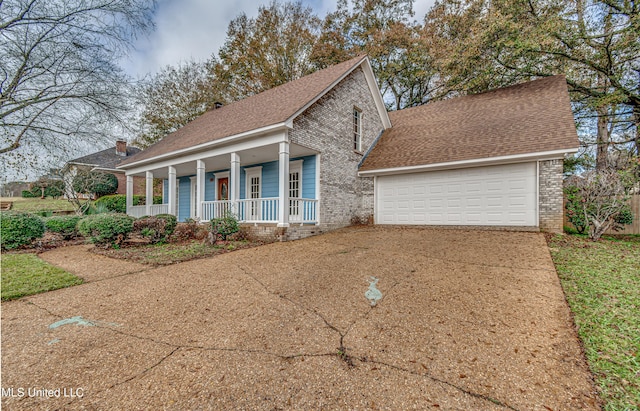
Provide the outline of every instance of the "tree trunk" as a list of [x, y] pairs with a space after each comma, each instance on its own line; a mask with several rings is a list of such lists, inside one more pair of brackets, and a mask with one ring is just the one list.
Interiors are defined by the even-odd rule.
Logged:
[[596, 152], [596, 170], [605, 170], [608, 166], [608, 153], [610, 138], [608, 124], [608, 108], [598, 108], [596, 111], [598, 115], [597, 122]]

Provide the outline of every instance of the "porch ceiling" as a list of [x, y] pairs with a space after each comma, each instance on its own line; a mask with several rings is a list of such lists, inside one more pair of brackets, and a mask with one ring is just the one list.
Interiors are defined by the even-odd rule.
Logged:
[[[279, 144], [272, 144], [246, 150], [236, 151], [240, 158], [240, 166], [245, 166], [278, 160], [279, 154]], [[226, 154], [218, 156], [201, 158], [205, 164], [205, 169], [207, 172], [230, 169], [230, 154]], [[196, 174], [196, 161], [189, 161], [175, 165], [177, 177]], [[290, 146], [290, 159], [317, 154], [317, 151], [292, 143]], [[148, 169], [153, 172], [155, 178], [168, 178], [168, 167], [152, 168]], [[144, 176], [144, 171], [133, 175]]]

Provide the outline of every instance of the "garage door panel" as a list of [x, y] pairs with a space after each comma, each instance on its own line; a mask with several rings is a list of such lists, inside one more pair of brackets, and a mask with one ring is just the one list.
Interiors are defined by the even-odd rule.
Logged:
[[535, 163], [516, 164], [410, 174], [394, 176], [381, 176], [377, 178], [376, 221], [383, 224], [477, 225], [521, 225], [536, 226], [536, 170]]

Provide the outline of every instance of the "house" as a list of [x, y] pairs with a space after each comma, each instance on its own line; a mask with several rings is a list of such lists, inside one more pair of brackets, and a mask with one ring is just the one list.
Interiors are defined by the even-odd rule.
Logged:
[[[61, 170], [62, 175], [66, 185], [66, 189], [68, 193], [72, 190], [71, 185], [74, 177], [81, 171], [89, 171], [94, 170], [107, 172], [115, 175], [118, 180], [118, 185], [117, 194], [126, 194], [126, 179], [124, 171], [116, 168], [116, 165], [127, 158], [141, 152], [140, 148], [128, 147], [126, 141], [122, 140], [117, 140], [115, 147], [110, 148], [68, 161]], [[134, 194], [139, 195], [145, 194], [145, 179], [137, 178], [138, 186]]]
[[[473, 96], [467, 96], [391, 113], [386, 110], [367, 56], [361, 56], [236, 102], [211, 110], [162, 140], [118, 165], [127, 175], [128, 214], [136, 216], [172, 213], [182, 221], [190, 218], [207, 221], [231, 211], [256, 234], [293, 239], [371, 219], [377, 224], [410, 224], [506, 226], [555, 231], [562, 231], [562, 164], [565, 154], [577, 151], [578, 141], [564, 77], [556, 76]], [[163, 204], [140, 206], [131, 205], [137, 177], [164, 179]]]

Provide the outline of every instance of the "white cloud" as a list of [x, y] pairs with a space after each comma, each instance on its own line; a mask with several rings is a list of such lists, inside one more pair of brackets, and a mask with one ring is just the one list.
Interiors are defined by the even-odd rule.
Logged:
[[[218, 51], [224, 42], [229, 22], [243, 12], [250, 17], [255, 17], [260, 5], [269, 3], [269, 0], [159, 0], [155, 18], [156, 30], [147, 37], [140, 40], [137, 45], [137, 49], [128, 61], [122, 62], [125, 69], [130, 75], [141, 77], [149, 73], [154, 73], [166, 65], [173, 65], [189, 59], [205, 60]], [[337, 0], [307, 0], [302, 2], [312, 7], [322, 19], [328, 12], [335, 10]], [[435, 0], [417, 0], [414, 4], [415, 17], [420, 22]]]

